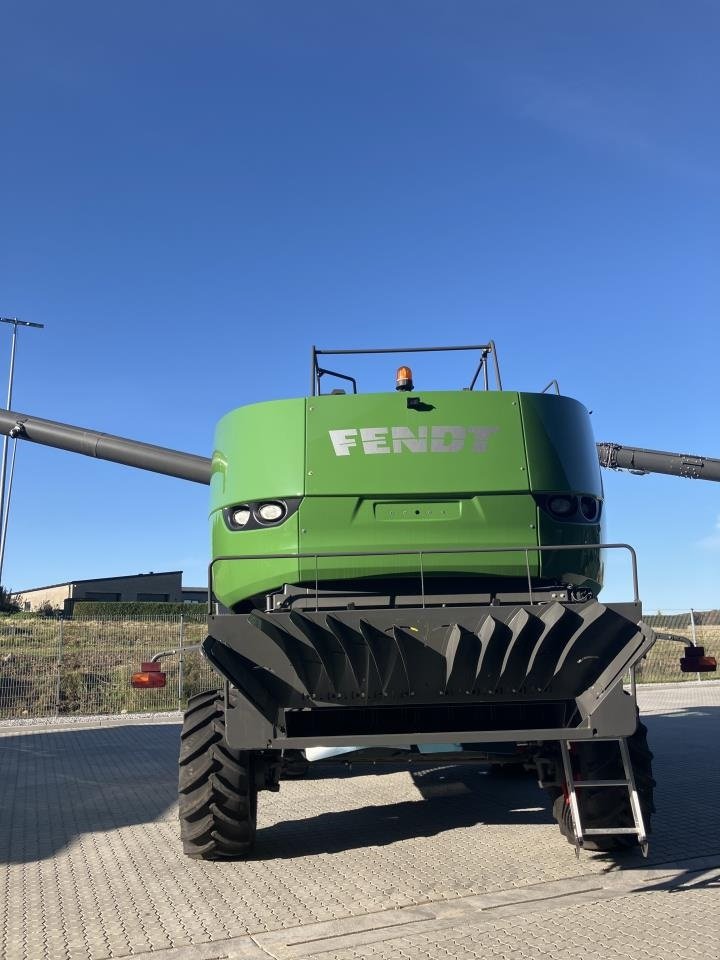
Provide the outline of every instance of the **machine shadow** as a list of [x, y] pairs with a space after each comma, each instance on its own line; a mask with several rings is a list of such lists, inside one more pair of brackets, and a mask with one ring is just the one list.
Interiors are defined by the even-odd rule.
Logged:
[[130, 725], [31, 733], [16, 736], [0, 735], [0, 808], [4, 812], [0, 821], [0, 863], [26, 863], [52, 857], [80, 836], [163, 819], [177, 802], [177, 759], [180, 727], [176, 724]]
[[[479, 766], [460, 765], [412, 772], [413, 780], [423, 799], [335, 812], [276, 824], [258, 831], [255, 858], [292, 858], [388, 844], [420, 836], [431, 837], [453, 829], [484, 824], [554, 824], [549, 801], [530, 774], [518, 777], [492, 776]], [[649, 729], [650, 745], [655, 755], [654, 772], [657, 783], [649, 860], [645, 860], [638, 850], [582, 854], [605, 863], [608, 871], [645, 867], [677, 860], [720, 853], [720, 821], [713, 816], [712, 799], [720, 794], [720, 706], [696, 706], [642, 717]], [[351, 775], [331, 765], [320, 766], [308, 777], [308, 790], [313, 780]], [[379, 776], [405, 768], [394, 765], [385, 769], [357, 766], [352, 775]], [[702, 829], [688, 830], [688, 823], [702, 824]], [[558, 831], [557, 844], [567, 844]]]
[[[485, 768], [467, 763], [449, 767], [425, 769], [409, 772], [419, 793], [418, 799], [327, 813], [292, 821], [286, 821], [258, 831], [255, 859], [283, 859], [384, 845], [419, 837], [432, 837], [447, 831], [484, 824], [545, 824], [550, 814], [543, 794], [532, 777], [507, 778], [491, 776]], [[360, 771], [365, 777], [380, 776], [408, 768], [393, 766], [387, 769]], [[328, 780], [334, 771], [328, 767], [307, 778], [309, 790], [314, 779]]]

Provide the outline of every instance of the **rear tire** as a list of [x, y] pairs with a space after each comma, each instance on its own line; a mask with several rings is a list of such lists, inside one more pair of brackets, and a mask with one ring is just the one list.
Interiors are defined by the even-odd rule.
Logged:
[[255, 841], [257, 806], [257, 792], [254, 776], [252, 751], [239, 751], [229, 747], [225, 739], [225, 714], [224, 697], [220, 691], [208, 691], [190, 698], [184, 715], [179, 762], [179, 815], [184, 853], [191, 858], [209, 860], [244, 857], [251, 851]]
[[[623, 787], [579, 789], [577, 794], [583, 828], [633, 827], [634, 823], [627, 789]], [[595, 780], [620, 779], [624, 777], [623, 767], [618, 744], [612, 740], [575, 743], [572, 755], [573, 775], [579, 780]], [[652, 755], [647, 742], [647, 729], [639, 720], [635, 733], [627, 739], [628, 748], [646, 833], [651, 834], [651, 817], [655, 809], [653, 795], [656, 782], [652, 776]], [[607, 851], [627, 850], [638, 845], [637, 836], [623, 834], [588, 838], [584, 840], [583, 847], [588, 850]], [[575, 844], [575, 840], [570, 805], [564, 794], [553, 790], [553, 814], [563, 835], [570, 843]]]

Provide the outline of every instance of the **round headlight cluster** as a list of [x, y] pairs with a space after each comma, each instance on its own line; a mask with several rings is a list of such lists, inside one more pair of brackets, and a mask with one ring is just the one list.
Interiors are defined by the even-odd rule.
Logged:
[[578, 523], [599, 523], [602, 505], [598, 498], [590, 495], [576, 495], [568, 493], [541, 494], [536, 499], [539, 506], [557, 520]]
[[227, 524], [234, 530], [245, 529], [254, 529], [277, 525], [281, 523], [287, 518], [288, 514], [296, 509], [299, 501], [291, 500], [289, 504], [283, 500], [273, 500], [242, 503], [230, 508], [226, 508], [224, 512]]

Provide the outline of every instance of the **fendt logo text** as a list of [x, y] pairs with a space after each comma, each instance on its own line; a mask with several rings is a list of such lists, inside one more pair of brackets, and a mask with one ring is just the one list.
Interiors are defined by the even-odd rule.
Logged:
[[414, 432], [410, 427], [396, 426], [394, 427], [373, 427], [330, 430], [329, 434], [336, 456], [349, 456], [352, 448], [361, 449], [364, 454], [380, 454], [409, 452], [414, 453], [456, 453], [466, 449], [476, 453], [486, 453], [489, 437], [498, 431], [498, 427], [431, 426], [419, 426]]

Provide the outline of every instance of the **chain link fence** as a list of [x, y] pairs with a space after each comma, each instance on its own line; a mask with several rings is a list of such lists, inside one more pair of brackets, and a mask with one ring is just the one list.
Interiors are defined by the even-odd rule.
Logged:
[[[205, 623], [175, 617], [140, 620], [66, 620], [1, 617], [0, 622], [0, 719], [167, 711], [182, 709], [190, 695], [218, 686], [218, 677], [198, 652], [186, 649], [200, 643], [205, 638]], [[637, 683], [694, 682], [716, 678], [718, 674], [681, 674], [679, 664], [683, 646], [662, 636], [672, 635], [705, 647], [706, 653], [720, 659], [720, 610], [656, 612], [644, 618], [661, 637], [637, 669]], [[133, 689], [130, 684], [130, 675], [155, 654], [165, 651], [177, 651], [161, 660], [168, 679], [164, 689]]]

